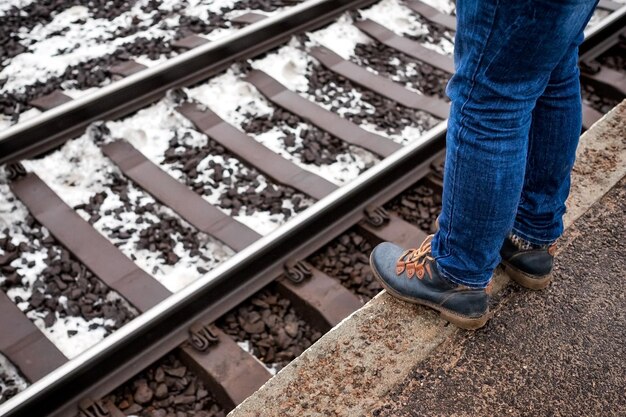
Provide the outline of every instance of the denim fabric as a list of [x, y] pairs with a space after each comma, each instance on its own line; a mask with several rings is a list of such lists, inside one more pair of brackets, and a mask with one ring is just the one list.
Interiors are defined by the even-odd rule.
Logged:
[[440, 228], [433, 241], [433, 254], [445, 276], [453, 282], [471, 287], [485, 287], [500, 260], [499, 251], [505, 237], [511, 231], [531, 243], [543, 244], [555, 241], [563, 231], [562, 219], [565, 209], [564, 203], [569, 192], [569, 179], [582, 124], [579, 76], [577, 65], [578, 45], [582, 42], [584, 29], [598, 1], [588, 0], [457, 0], [457, 30], [455, 42], [455, 73], [446, 90], [452, 102], [448, 127], [442, 211], [439, 221]]

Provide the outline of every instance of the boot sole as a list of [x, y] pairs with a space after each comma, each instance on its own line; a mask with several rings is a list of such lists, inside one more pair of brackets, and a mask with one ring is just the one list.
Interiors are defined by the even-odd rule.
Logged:
[[504, 271], [509, 277], [520, 285], [526, 288], [533, 290], [541, 290], [546, 288], [550, 283], [552, 279], [552, 273], [542, 276], [536, 276], [528, 274], [516, 268], [507, 262], [503, 260], [501, 262], [504, 267]]
[[442, 306], [429, 301], [405, 296], [401, 294], [386, 284], [386, 282], [380, 277], [375, 268], [371, 266], [374, 275], [381, 283], [384, 289], [396, 298], [406, 302], [431, 308], [439, 313], [441, 318], [460, 328], [467, 330], [475, 330], [484, 326], [491, 316], [489, 309], [481, 316], [474, 318], [461, 315]]

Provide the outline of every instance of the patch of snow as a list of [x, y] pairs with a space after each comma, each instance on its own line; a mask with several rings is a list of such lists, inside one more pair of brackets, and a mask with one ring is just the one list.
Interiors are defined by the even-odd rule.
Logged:
[[[185, 8], [185, 14], [196, 16], [204, 20], [209, 20], [209, 13], [216, 13], [220, 14], [233, 8], [239, 1], [237, 0], [187, 0]], [[169, 3], [173, 6], [180, 4], [180, 0], [167, 0], [163, 2], [168, 4], [169, 8]]]
[[282, 84], [291, 90], [304, 91], [308, 89], [307, 67], [311, 59], [302, 49], [298, 48], [299, 43], [294, 37], [286, 46], [285, 46], [261, 59], [253, 61], [251, 64], [253, 68], [258, 69], [270, 74]]
[[4, 170], [0, 170], [0, 231], [7, 229], [12, 237], [15, 244], [18, 244], [22, 242], [28, 242], [29, 240], [22, 232], [21, 226], [25, 221], [29, 214], [28, 210], [26, 208], [13, 194], [9, 188]]
[[71, 359], [103, 340], [107, 333], [105, 326], [110, 326], [115, 324], [113, 320], [105, 320], [101, 318], [97, 318], [87, 321], [84, 318], [71, 316], [60, 319], [57, 312], [57, 319], [52, 326], [46, 328], [43, 320], [44, 316], [36, 311], [31, 311], [26, 314], [35, 324], [55, 345], [65, 356]]
[[4, 12], [14, 7], [21, 9], [35, 2], [37, 0], [5, 0], [1, 2], [0, 3], [0, 16], [4, 15]]
[[353, 19], [348, 15], [344, 14], [334, 23], [322, 29], [308, 34], [310, 39], [314, 42], [332, 50], [345, 59], [348, 59], [354, 55], [354, 50], [358, 44], [368, 44], [372, 42], [372, 39], [366, 35], [353, 24]]
[[[400, 35], [406, 35], [418, 36], [428, 34], [428, 27], [420, 22], [416, 17], [416, 14], [398, 0], [383, 0], [371, 7], [360, 12], [364, 18], [368, 18], [382, 25]], [[452, 56], [454, 49], [454, 45], [446, 39], [442, 39], [436, 44], [428, 43], [423, 43], [423, 46], [445, 55]]]
[[361, 11], [362, 17], [370, 19], [384, 26], [388, 29], [400, 34], [408, 34], [416, 36], [428, 34], [428, 28], [415, 18], [412, 11], [398, 0], [382, 0], [369, 8]]
[[[193, 147], [200, 147], [207, 143], [208, 139], [204, 134], [196, 130], [190, 122], [176, 111], [171, 103], [165, 99], [148, 108], [141, 110], [134, 115], [120, 121], [106, 123], [112, 138], [124, 138], [152, 161], [178, 180], [184, 183], [184, 175], [180, 170], [169, 164], [163, 164], [164, 154], [168, 146], [169, 139], [177, 135], [180, 140]], [[212, 177], [213, 171], [212, 164], [221, 165], [225, 178], [235, 173], [248, 171], [248, 168], [235, 158], [218, 155], [209, 155], [198, 164], [197, 170], [198, 174], [197, 181], [212, 185], [212, 194], [201, 196], [206, 200], [227, 214], [231, 215], [231, 210], [219, 207], [220, 197], [229, 187], [226, 183], [215, 183]], [[251, 214], [247, 214], [244, 206], [234, 218], [244, 224], [264, 235], [269, 233], [285, 222], [283, 214], [271, 214], [267, 211], [255, 211]], [[258, 175], [256, 179], [259, 183], [257, 191], [263, 190], [268, 185], [268, 179], [262, 175]], [[222, 101], [227, 109], [232, 102], [227, 94]], [[289, 201], [284, 201], [282, 208], [293, 210]], [[302, 201], [312, 204], [312, 200], [302, 195]], [[244, 192], [248, 186], [238, 188], [238, 192]]]
[[[98, 90], [97, 86], [91, 88], [85, 89], [83, 90], [70, 88], [66, 89], [63, 89], [63, 93], [74, 99], [81, 97], [94, 92]], [[24, 121], [23, 114], [21, 114], [20, 117], [20, 121]]]
[[[49, 339], [59, 348], [64, 355], [71, 359], [97, 343], [105, 337], [107, 333], [105, 325], [111, 326], [115, 324], [112, 320], [97, 318], [87, 321], [81, 317], [68, 317], [62, 318], [55, 312], [57, 319], [53, 326], [46, 327], [43, 320], [45, 314], [32, 310], [26, 314], [42, 332]], [[32, 295], [37, 278], [47, 266], [45, 260], [48, 256], [48, 249], [42, 246], [34, 246], [35, 251], [22, 253], [20, 257], [10, 263], [23, 277], [21, 286], [11, 288], [7, 291], [7, 295], [23, 312], [31, 308], [28, 302]], [[27, 235], [29, 229], [25, 221], [29, 214], [26, 208], [14, 197], [3, 177], [0, 181], [0, 229], [9, 228], [13, 244], [27, 241], [31, 245], [38, 245], [38, 242], [32, 242]], [[120, 297], [118, 293], [110, 292], [107, 297]], [[43, 236], [48, 236], [49, 232], [42, 226]], [[70, 335], [67, 331], [78, 331], [76, 335]], [[29, 263], [30, 267], [24, 268]]]
[[58, 150], [41, 159], [25, 160], [23, 164], [27, 170], [34, 172], [56, 193], [71, 207], [81, 204], [86, 204], [93, 194], [107, 190], [111, 174], [120, 172], [107, 158], [102, 155], [100, 150], [93, 142], [88, 132], [77, 139], [68, 141]]
[[14, 386], [19, 390], [17, 391], [22, 391], [27, 388], [29, 384], [25, 378], [21, 375], [19, 371], [4, 355], [0, 354], [0, 370], [4, 373], [6, 377], [4, 380], [0, 378], [0, 393], [4, 393], [8, 387], [5, 383], [6, 380], [12, 380], [12, 386]]
[[268, 365], [263, 362], [255, 356], [253, 351], [252, 344], [249, 340], [245, 340], [241, 342], [237, 342], [237, 345], [242, 349], [248, 353], [255, 359], [272, 375], [276, 375], [279, 369], [279, 365], [275, 363]]
[[208, 106], [223, 119], [238, 127], [242, 125], [248, 119], [247, 115], [254, 117], [268, 115], [272, 114], [274, 108], [256, 88], [250, 84], [240, 79], [237, 74], [235, 69], [231, 68], [221, 75], [213, 78], [207, 82], [195, 87], [186, 90], [187, 94], [192, 98]]
[[[275, 108], [250, 84], [243, 81], [237, 77], [234, 70], [230, 69], [220, 76], [214, 78], [209, 82], [193, 88], [187, 91], [189, 96], [209, 107], [227, 122], [241, 130], [244, 122], [249, 118], [244, 115], [255, 117], [271, 115]], [[275, 128], [263, 133], [250, 135], [265, 146], [301, 167], [323, 177], [328, 180], [338, 185], [342, 185], [355, 178], [365, 167], [369, 166], [378, 160], [376, 156], [364, 149], [353, 146], [349, 146], [349, 153], [339, 154], [335, 163], [320, 166], [302, 163], [301, 159], [292, 150], [301, 145], [300, 131], [308, 127], [307, 123], [300, 123], [296, 128], [290, 129], [296, 138], [294, 148], [287, 148], [282, 138], [284, 134], [281, 128]], [[303, 75], [306, 79], [306, 66], [300, 68], [305, 71]]]
[[147, 67], [153, 67], [167, 61], [168, 59], [167, 57], [163, 55], [156, 59], [153, 59], [149, 58], [145, 55], [141, 55], [133, 58], [134, 61]]
[[[208, 271], [233, 254], [232, 250], [203, 233], [198, 232], [197, 239], [201, 242], [200, 249], [201, 255], [192, 257], [179, 241], [180, 236], [171, 236], [177, 243], [173, 250], [180, 260], [174, 265], [167, 265], [157, 252], [137, 248], [140, 231], [150, 226], [148, 222], [136, 223], [138, 216], [135, 212], [128, 210], [116, 194], [109, 191], [100, 209], [101, 218], [93, 225], [99, 232], [110, 240], [127, 256], [171, 291], [176, 292], [204, 274], [196, 270], [199, 266]], [[38, 175], [71, 207], [88, 202], [90, 197], [99, 192], [106, 191], [114, 174], [121, 175], [117, 167], [101, 153], [100, 149], [94, 144], [88, 132], [79, 138], [68, 142], [59, 150], [39, 160], [24, 161], [24, 166]], [[168, 208], [156, 203], [151, 196], [130, 183], [128, 196], [135, 207], [154, 203], [156, 212], [166, 216], [179, 217]], [[132, 224], [135, 231], [129, 239], [119, 239], [110, 237], [108, 231], [120, 227], [127, 227]], [[142, 216], [156, 223], [161, 220], [155, 213], [146, 213]], [[105, 213], [121, 207], [125, 210], [119, 216]], [[180, 223], [185, 227], [191, 226], [179, 218]], [[78, 211], [84, 218], [88, 216], [82, 211]]]

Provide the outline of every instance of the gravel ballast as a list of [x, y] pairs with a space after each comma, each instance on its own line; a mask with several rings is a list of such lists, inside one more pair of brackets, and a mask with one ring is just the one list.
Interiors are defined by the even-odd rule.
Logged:
[[258, 293], [219, 320], [218, 325], [223, 331], [231, 336], [239, 345], [262, 361], [272, 374], [277, 372], [298, 356], [313, 343], [321, 337], [321, 333], [300, 317], [293, 308], [289, 300], [280, 296], [275, 290], [268, 288]]
[[109, 73], [108, 68], [131, 58], [149, 67], [180, 53], [171, 43], [176, 40], [196, 33], [212, 40], [234, 33], [241, 26], [231, 23], [230, 19], [249, 11], [257, 11], [270, 15], [299, 2], [283, 1], [274, 2], [221, 0], [217, 1], [187, 0], [172, 2], [167, 0], [91, 1], [87, 4], [74, 0], [43, 3], [20, 4], [19, 0], [14, 0], [17, 7], [0, 10], [3, 25], [0, 29], [0, 126], [9, 126], [39, 113], [30, 108], [29, 101], [60, 88], [72, 96], [80, 96], [92, 87], [99, 87], [110, 83], [114, 77]]
[[91, 131], [79, 138], [68, 142], [61, 148], [42, 159], [23, 161], [25, 167], [39, 176], [66, 204], [76, 209], [81, 216], [139, 266], [173, 292], [177, 291], [203, 275], [234, 252], [218, 241], [194, 229], [170, 209], [156, 202], [154, 198], [125, 178], [114, 164], [105, 156], [94, 142]]
[[176, 179], [185, 184], [206, 200], [237, 220], [258, 231], [262, 234], [268, 233], [313, 203], [313, 200], [289, 187], [278, 184], [241, 160], [222, 146], [193, 127], [190, 122], [177, 112], [174, 104], [166, 99], [123, 120], [108, 123], [99, 130], [99, 141], [106, 142], [123, 138]]
[[218, 114], [223, 120], [248, 134], [269, 149], [303, 168], [312, 172], [338, 185], [345, 184], [376, 163], [380, 159], [364, 149], [349, 145], [341, 141], [271, 103], [250, 84], [242, 80], [251, 64], [235, 65], [224, 73], [203, 84], [185, 91], [191, 98], [205, 105]]
[[135, 317], [137, 313], [120, 295], [110, 289], [53, 238], [48, 231], [35, 221], [9, 190], [6, 183], [0, 183], [0, 211], [2, 219], [0, 225], [0, 287], [25, 315], [69, 358], [75, 357]]
[[104, 399], [113, 402], [126, 416], [149, 417], [223, 417], [227, 414], [215, 401], [201, 379], [180, 362], [175, 355], [170, 354], [153, 365], [117, 389]]
[[424, 180], [418, 183], [387, 203], [384, 207], [388, 210], [396, 214], [406, 221], [415, 225], [428, 234], [436, 232], [435, 221], [441, 211], [442, 205], [442, 201], [441, 194], [436, 190], [426, 184]]
[[356, 231], [349, 231], [336, 239], [313, 255], [309, 260], [313, 266], [330, 276], [339, 280], [341, 284], [360, 298], [363, 303], [367, 302], [383, 289], [374, 277], [369, 265], [369, 255], [373, 247], [368, 240]]
[[13, 364], [9, 362], [7, 358], [0, 354], [0, 404], [3, 403], [25, 389], [28, 385], [28, 383]]

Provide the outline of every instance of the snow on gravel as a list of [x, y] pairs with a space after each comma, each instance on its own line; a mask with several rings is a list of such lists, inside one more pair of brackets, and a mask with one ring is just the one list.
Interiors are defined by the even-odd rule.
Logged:
[[[61, 88], [71, 90], [84, 88], [82, 77], [75, 77], [67, 72], [68, 68], [80, 67], [93, 60], [104, 60], [105, 67], [119, 61], [120, 51], [144, 51], [147, 44], [150, 52], [129, 52], [139, 63], [151, 67], [159, 64], [179, 52], [169, 47], [169, 42], [193, 31], [211, 41], [233, 33], [239, 28], [228, 20], [249, 11], [258, 12], [246, 9], [246, 2], [231, 0], [187, 0], [183, 2], [179, 0], [136, 0], [128, 9], [111, 18], [95, 18], [91, 5], [75, 5], [52, 15], [51, 20], [37, 24], [27, 30], [23, 27], [14, 35], [27, 51], [5, 59], [0, 54], [0, 97], [21, 97], [18, 105], [5, 115], [0, 115], [0, 129], [25, 119], [18, 115], [31, 97], [41, 95], [42, 85], [58, 76], [73, 78], [62, 83]], [[266, 4], [262, 13], [269, 16], [279, 12], [285, 8]], [[113, 81], [105, 76], [103, 80], [88, 79], [88, 83], [104, 86]], [[150, 47], [149, 42], [156, 39], [159, 43], [160, 48]], [[27, 3], [12, 1], [10, 5], [23, 6]]]
[[[244, 122], [251, 117], [271, 115], [275, 108], [252, 85], [241, 80], [233, 68], [223, 74], [202, 85], [186, 90], [189, 96], [206, 105], [214, 111], [223, 119], [241, 130]], [[276, 127], [261, 134], [251, 134], [255, 139], [273, 151], [295, 163], [301, 167], [321, 176], [338, 185], [342, 185], [357, 177], [363, 169], [377, 162], [377, 157], [364, 149], [349, 145], [349, 152], [337, 155], [336, 162], [324, 165], [319, 165], [304, 163], [291, 151], [301, 145], [300, 132], [309, 125], [300, 122], [297, 127], [291, 130], [296, 139], [293, 147], [287, 147], [282, 139], [284, 132], [289, 127]], [[286, 67], [284, 77], [295, 76], [293, 83], [305, 89], [307, 85], [306, 74], [298, 70], [292, 70]], [[267, 57], [272, 60], [273, 54]]]
[[21, 375], [19, 371], [7, 358], [0, 354], [0, 404], [17, 393], [27, 388], [28, 384], [25, 378]]
[[[24, 253], [20, 257], [12, 261], [10, 265], [18, 270], [23, 277], [21, 286], [10, 288], [7, 292], [7, 296], [23, 311], [27, 311], [26, 315], [59, 349], [66, 356], [71, 359], [97, 343], [109, 333], [104, 327], [117, 324], [111, 320], [105, 320], [97, 317], [88, 321], [82, 317], [72, 316], [60, 317], [57, 311], [57, 319], [53, 325], [47, 327], [44, 322], [44, 314], [31, 309], [28, 301], [32, 295], [39, 275], [48, 266], [45, 260], [48, 256], [48, 249], [42, 246], [40, 242], [32, 242], [26, 220], [29, 214], [27, 209], [17, 200], [10, 190], [4, 177], [0, 181], [0, 230], [8, 229], [13, 243], [27, 242], [35, 247], [35, 251]], [[106, 296], [112, 299], [120, 299], [119, 295], [112, 291]], [[44, 227], [45, 234], [50, 235]], [[28, 268], [23, 267], [28, 264]], [[132, 307], [128, 307], [132, 312]]]
[[[100, 18], [92, 18], [88, 6], [73, 6], [55, 15], [51, 22], [36, 25], [32, 30], [19, 32], [20, 43], [30, 50], [5, 61], [6, 67], [0, 73], [0, 79], [5, 79], [6, 83], [0, 88], [0, 92], [19, 92], [29, 85], [63, 73], [67, 67], [90, 59], [104, 56], [113, 52], [122, 45], [131, 43], [139, 37], [148, 39], [161, 38], [167, 40], [173, 39], [178, 30], [180, 17], [196, 17], [203, 21], [209, 21], [211, 15], [222, 14], [228, 27], [215, 29], [203, 36], [210, 40], [218, 39], [238, 30], [228, 23], [228, 19], [252, 10], [231, 10], [242, 2], [234, 0], [187, 0], [184, 4], [179, 0], [164, 0], [155, 8], [152, 0], [137, 0], [129, 10], [112, 19]], [[156, 65], [164, 59], [153, 60], [139, 57], [139, 61], [145, 65]], [[30, 2], [13, 0], [9, 5], [21, 7]], [[153, 21], [160, 13], [168, 16], [155, 25]], [[275, 14], [282, 9], [262, 13], [268, 15]]]
[[[171, 165], [164, 163], [165, 152], [168, 148], [169, 140], [175, 136], [185, 141], [194, 147], [200, 147], [205, 146], [208, 140], [207, 136], [196, 130], [190, 122], [176, 111], [174, 105], [168, 99], [164, 99], [152, 106], [138, 112], [134, 115], [122, 120], [109, 122], [105, 125], [111, 132], [110, 137], [114, 139], [122, 137], [143, 153], [146, 157], [159, 166], [179, 181], [184, 182], [183, 172]], [[198, 181], [215, 186], [211, 195], [203, 195], [203, 198], [230, 216], [231, 211], [220, 207], [220, 197], [230, 186], [223, 182], [217, 183], [212, 179], [213, 173], [213, 163], [222, 167], [225, 175], [229, 173], [246, 172], [250, 170], [238, 160], [232, 157], [220, 155], [210, 155], [198, 164]], [[271, 214], [267, 211], [254, 211], [250, 213], [242, 209], [234, 218], [244, 224], [264, 235], [269, 233], [285, 222], [285, 217], [281, 214]], [[259, 183], [258, 190], [264, 189], [268, 183], [268, 179], [262, 175], [256, 177]], [[283, 209], [291, 210], [291, 216], [295, 215], [291, 203], [288, 199], [283, 202]], [[312, 200], [302, 196], [302, 200], [308, 205], [312, 204]], [[244, 188], [237, 191], [243, 192]]]
[[313, 42], [332, 50], [343, 58], [348, 59], [354, 55], [355, 49], [358, 44], [368, 44], [374, 41], [353, 25], [353, 19], [346, 15], [342, 15], [337, 21], [322, 29], [308, 34], [309, 37]]
[[85, 6], [75, 6], [63, 11], [55, 16], [52, 21], [44, 25], [38, 25], [28, 32], [20, 34], [22, 45], [29, 47], [29, 52], [22, 53], [11, 59], [8, 65], [0, 73], [0, 79], [7, 79], [0, 92], [22, 92], [27, 86], [39, 81], [44, 82], [48, 78], [62, 74], [68, 66], [113, 53], [119, 46], [133, 41], [139, 37], [152, 38], [173, 36], [175, 28], [163, 29], [159, 26], [152, 26], [126, 36], [117, 36], [120, 31], [145, 22], [151, 18], [151, 13], [146, 13], [141, 10], [147, 4], [148, 0], [136, 2], [130, 10], [111, 20], [105, 18], [95, 19], [90, 17], [89, 9]]
[[[317, 103], [328, 110], [332, 110], [332, 106], [340, 107], [338, 114], [343, 117], [349, 114], [374, 114], [376, 110], [374, 106], [361, 98], [361, 94], [358, 90], [342, 91], [342, 103], [329, 102], [321, 103], [315, 96], [308, 93], [309, 88], [307, 74], [310, 67], [319, 65], [314, 59], [298, 46], [297, 40], [281, 48], [276, 52], [262, 59], [252, 62], [252, 66], [267, 73], [291, 90], [299, 93], [305, 97]], [[399, 143], [406, 143], [416, 139], [424, 133], [421, 129], [415, 126], [407, 126], [399, 133], [388, 132], [371, 123], [364, 122], [360, 124], [361, 128], [389, 138]], [[345, 33], [342, 27], [343, 23], [327, 27], [328, 36], [333, 32], [339, 37], [341, 33]], [[348, 49], [344, 46], [344, 51]]]
[[13, 7], [22, 8], [27, 6], [35, 2], [37, 0], [3, 0], [0, 4], [0, 18], [4, 13], [5, 11]]
[[[361, 16], [372, 20], [382, 25], [400, 35], [408, 35], [415, 36], [426, 35], [429, 31], [428, 27], [421, 22], [413, 11], [406, 6], [402, 4], [400, 0], [383, 0], [373, 6], [360, 12]], [[431, 49], [442, 54], [452, 56], [454, 49], [453, 43], [444, 38], [440, 38], [438, 43], [422, 43], [424, 47]], [[453, 33], [448, 35], [453, 39]]]
[[[200, 242], [200, 256], [190, 256], [179, 239], [173, 249], [179, 260], [174, 265], [166, 264], [158, 253], [137, 247], [141, 231], [160, 221], [159, 215], [178, 219], [184, 229], [191, 227], [168, 208], [160, 205], [149, 195], [131, 183], [128, 188], [128, 196], [132, 206], [127, 207], [116, 194], [109, 191], [101, 209], [101, 218], [93, 224], [97, 230], [112, 241], [125, 255], [134, 260], [136, 264], [154, 277], [172, 292], [176, 292], [203, 275], [202, 269], [210, 270], [233, 254], [232, 250], [207, 235], [198, 232], [197, 238]], [[89, 200], [94, 194], [108, 190], [114, 178], [123, 176], [118, 169], [101, 151], [91, 138], [90, 132], [65, 144], [61, 149], [40, 160], [24, 161], [24, 166], [41, 177], [69, 206], [74, 207], [83, 204], [89, 204]], [[128, 238], [114, 237], [111, 231], [130, 227], [136, 231]], [[155, 213], [147, 212], [138, 215], [133, 208], [155, 205]], [[80, 209], [78, 213], [88, 220], [88, 216]], [[118, 215], [112, 212], [122, 209], [122, 214]], [[176, 240], [180, 236], [170, 236]], [[137, 223], [139, 217], [144, 219]]]

